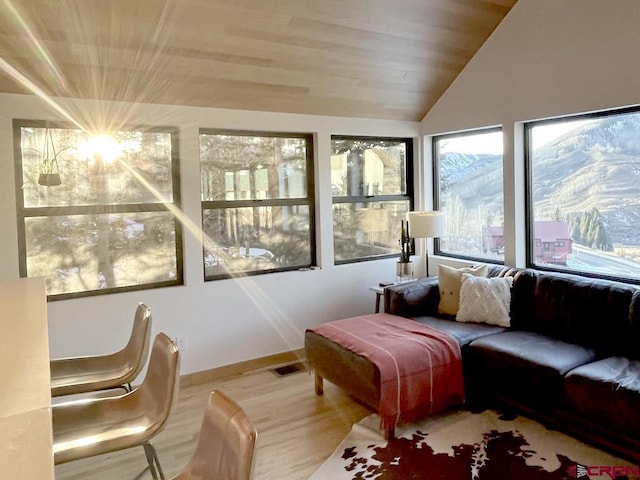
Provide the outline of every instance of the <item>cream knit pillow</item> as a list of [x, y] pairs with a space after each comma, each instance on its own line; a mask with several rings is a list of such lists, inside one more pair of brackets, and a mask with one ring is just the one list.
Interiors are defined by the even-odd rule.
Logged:
[[510, 309], [512, 277], [490, 278], [482, 278], [464, 273], [462, 277], [459, 309], [455, 319], [460, 322], [470, 322], [491, 324], [506, 327], [510, 327]]
[[485, 265], [466, 267], [458, 269], [444, 265], [439, 265], [439, 273], [438, 278], [440, 294], [440, 299], [438, 309], [439, 314], [457, 315], [459, 305], [459, 299], [461, 282], [463, 273], [467, 273], [475, 276], [484, 277], [488, 276], [488, 267]]

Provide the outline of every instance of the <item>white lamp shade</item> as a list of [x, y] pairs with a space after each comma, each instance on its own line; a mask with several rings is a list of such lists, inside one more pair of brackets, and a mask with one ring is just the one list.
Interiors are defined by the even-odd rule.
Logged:
[[443, 236], [445, 234], [444, 215], [438, 211], [416, 211], [407, 213], [407, 219], [409, 223], [409, 232], [411, 237], [416, 238], [434, 238]]
[[380, 208], [360, 208], [355, 210], [355, 215], [359, 230], [366, 233], [381, 232], [387, 230], [389, 225], [389, 214], [388, 210]]

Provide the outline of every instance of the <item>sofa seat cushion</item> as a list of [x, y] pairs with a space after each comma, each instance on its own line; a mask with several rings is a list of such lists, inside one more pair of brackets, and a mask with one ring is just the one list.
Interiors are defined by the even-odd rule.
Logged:
[[473, 386], [489, 396], [512, 397], [518, 402], [538, 408], [553, 408], [564, 401], [564, 375], [572, 369], [595, 360], [597, 354], [592, 350], [585, 347], [565, 342], [536, 333], [520, 331], [509, 331], [483, 337], [471, 342], [467, 350], [468, 360]]
[[640, 361], [632, 360], [622, 357], [611, 357], [578, 367], [569, 372], [565, 378], [566, 396], [570, 407], [595, 423], [636, 436], [640, 430], [640, 369]]
[[493, 325], [482, 324], [478, 323], [462, 323], [452, 320], [429, 316], [413, 317], [413, 319], [425, 325], [447, 333], [455, 339], [462, 348], [474, 340], [489, 335], [499, 333], [506, 329]]

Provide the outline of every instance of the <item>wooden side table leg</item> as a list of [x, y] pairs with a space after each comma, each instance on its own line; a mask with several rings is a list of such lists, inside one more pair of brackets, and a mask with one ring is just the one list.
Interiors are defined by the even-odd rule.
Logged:
[[323, 379], [320, 375], [317, 370], [314, 373], [315, 383], [314, 381], [316, 395], [320, 396], [323, 395]]

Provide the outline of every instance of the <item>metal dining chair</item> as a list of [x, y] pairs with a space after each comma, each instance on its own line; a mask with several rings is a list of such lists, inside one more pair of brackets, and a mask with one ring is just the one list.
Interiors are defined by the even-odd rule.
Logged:
[[131, 392], [118, 396], [98, 398], [86, 398], [53, 405], [52, 410], [54, 461], [56, 465], [84, 458], [143, 445], [148, 465], [135, 479], [139, 479], [145, 472], [150, 471], [154, 479], [165, 479], [155, 450], [150, 440], [161, 431], [170, 415], [177, 400], [177, 393], [179, 382], [179, 350], [165, 333], [160, 333], [155, 338], [146, 374], [142, 384]]
[[176, 476], [171, 480], [249, 480], [252, 472], [254, 453], [257, 433], [251, 421], [243, 409], [235, 402], [220, 391], [213, 391], [209, 398], [195, 451], [186, 467]]
[[125, 347], [121, 350], [112, 354], [63, 358], [55, 359], [50, 361], [51, 378], [51, 397], [91, 392], [116, 388], [123, 388], [126, 392], [131, 391], [131, 383], [141, 371], [146, 361], [149, 350], [151, 331], [151, 311], [144, 303], [138, 303], [136, 310], [131, 335]]

